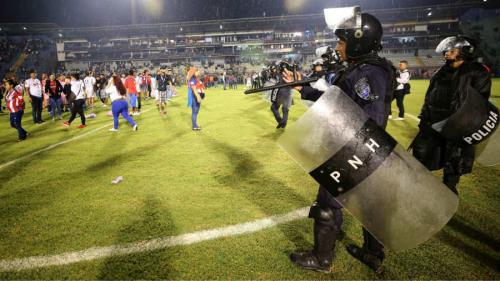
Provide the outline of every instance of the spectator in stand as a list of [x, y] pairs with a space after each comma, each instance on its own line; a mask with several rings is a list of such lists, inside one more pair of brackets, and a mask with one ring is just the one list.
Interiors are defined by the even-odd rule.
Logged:
[[44, 122], [42, 119], [43, 99], [42, 87], [40, 80], [36, 78], [36, 70], [31, 70], [30, 73], [30, 79], [25, 81], [25, 87], [28, 94], [30, 98], [30, 101], [32, 105], [32, 112], [33, 122], [36, 124], [40, 124]]
[[6, 96], [6, 103], [7, 107], [10, 112], [10, 123], [11, 127], [17, 129], [18, 133], [18, 141], [22, 141], [26, 139], [29, 134], [23, 129], [21, 125], [22, 121], [22, 117], [24, 113], [24, 101], [22, 93], [18, 92], [15, 88], [16, 84], [14, 80], [10, 79], [5, 82]]
[[129, 95], [130, 100], [130, 104], [132, 108], [132, 116], [139, 115], [139, 114], [137, 106], [138, 99], [137, 95], [138, 95], [136, 83], [136, 80], [134, 76], [134, 71], [130, 70], [128, 75], [125, 79], [124, 85], [127, 90], [127, 94]]
[[75, 118], [77, 113], [80, 115], [81, 121], [81, 125], [78, 126], [79, 129], [87, 127], [85, 124], [86, 120], [83, 108], [85, 104], [85, 94], [83, 82], [80, 78], [79, 73], [75, 73], [71, 75], [71, 81], [70, 83], [71, 91], [69, 100], [71, 104], [71, 116], [69, 121], [64, 122], [63, 126], [69, 127]]
[[195, 67], [191, 67], [188, 72], [187, 76], [188, 90], [188, 107], [191, 107], [192, 111], [192, 131], [198, 131], [202, 129], [198, 126], [197, 119], [201, 105], [202, 98], [197, 89], [199, 73], [198, 69]]
[[114, 121], [114, 127], [110, 131], [114, 132], [118, 131], [119, 121], [119, 115], [121, 114], [132, 126], [134, 131], [138, 131], [138, 126], [134, 121], [128, 114], [128, 103], [126, 99], [127, 90], [121, 81], [120, 76], [114, 75], [109, 81], [107, 88], [105, 90], [110, 97], [112, 104], [112, 110]]
[[62, 102], [61, 98], [63, 91], [63, 87], [59, 81], [55, 79], [55, 75], [51, 73], [49, 80], [46, 81], [45, 86], [45, 92], [48, 93], [49, 98], [50, 110], [50, 114], [53, 122], [55, 119], [56, 110], [57, 108], [58, 119], [62, 121]]

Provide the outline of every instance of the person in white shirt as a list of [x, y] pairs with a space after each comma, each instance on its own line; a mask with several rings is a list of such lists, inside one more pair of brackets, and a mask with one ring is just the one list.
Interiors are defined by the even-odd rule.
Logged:
[[107, 86], [105, 90], [109, 96], [112, 102], [112, 110], [114, 121], [114, 127], [110, 131], [114, 132], [118, 131], [119, 119], [120, 113], [132, 126], [135, 132], [138, 128], [137, 124], [134, 121], [128, 114], [128, 103], [126, 97], [127, 91], [121, 80], [119, 76], [114, 75], [109, 81]]
[[[410, 92], [410, 86], [409, 81], [411, 76], [407, 68], [408, 64], [406, 60], [402, 60], [399, 64], [399, 69], [397, 72], [397, 76], [396, 78], [398, 85], [394, 93], [393, 100], [396, 99], [397, 105], [399, 109], [399, 113], [398, 117], [393, 120], [399, 121], [404, 120], [404, 96]], [[392, 119], [392, 109], [390, 114], [388, 119]]]
[[30, 101], [32, 105], [32, 112], [33, 122], [36, 124], [40, 124], [44, 122], [42, 119], [43, 102], [42, 89], [42, 85], [39, 79], [37, 79], [36, 71], [32, 70], [30, 73], [30, 79], [25, 81], [25, 88], [30, 98]]
[[91, 109], [93, 112], [94, 106], [94, 88], [96, 83], [96, 79], [93, 76], [91, 71], [88, 71], [86, 76], [83, 81], [84, 83], [86, 96], [87, 98], [87, 104]]
[[71, 111], [71, 115], [70, 119], [63, 124], [64, 126], [69, 127], [75, 118], [77, 113], [80, 115], [81, 121], [81, 125], [77, 128], [85, 128], [86, 126], [85, 124], [86, 120], [83, 108], [85, 103], [85, 98], [84, 83], [80, 79], [79, 73], [71, 74], [71, 97], [70, 101], [72, 104]]

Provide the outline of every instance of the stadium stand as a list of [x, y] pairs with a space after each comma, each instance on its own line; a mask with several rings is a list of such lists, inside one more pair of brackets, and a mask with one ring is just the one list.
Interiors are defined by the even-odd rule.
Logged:
[[[98, 72], [123, 71], [131, 66], [138, 69], [153, 69], [160, 66], [178, 67], [188, 63], [196, 65], [203, 65], [207, 73], [220, 73], [225, 70], [249, 73], [259, 71], [265, 63], [291, 55], [304, 69], [315, 59], [315, 49], [328, 44], [335, 45], [334, 36], [327, 28], [321, 14], [253, 18], [139, 25], [78, 28], [61, 28], [49, 25], [40, 27], [29, 26], [29, 30], [37, 35], [25, 39], [24, 53], [27, 59], [16, 65], [12, 57], [17, 55], [9, 52], [6, 41], [0, 41], [0, 57], [17, 70], [18, 75], [23, 75], [31, 68], [36, 68], [40, 71], [82, 71], [90, 68]], [[498, 38], [498, 26], [494, 26], [487, 32], [477, 33], [489, 22], [471, 24], [464, 26], [459, 25], [461, 16], [471, 16], [462, 14], [468, 7], [464, 5], [453, 5], [448, 9], [441, 5], [434, 7], [421, 7], [405, 9], [387, 9], [369, 11], [382, 19], [384, 29], [383, 48], [381, 54], [396, 64], [403, 59], [409, 61], [409, 68], [414, 78], [418, 77], [427, 78], [442, 62], [440, 55], [433, 52], [437, 43], [445, 37], [463, 32], [470, 33], [476, 37], [489, 39], [481, 46], [487, 50], [483, 60], [498, 69], [499, 61], [496, 55], [499, 50], [497, 44], [487, 41], [492, 38]], [[10, 26], [12, 33], [16, 30], [16, 26]], [[430, 17], [429, 10], [435, 11]], [[5, 73], [5, 67], [0, 69]]]

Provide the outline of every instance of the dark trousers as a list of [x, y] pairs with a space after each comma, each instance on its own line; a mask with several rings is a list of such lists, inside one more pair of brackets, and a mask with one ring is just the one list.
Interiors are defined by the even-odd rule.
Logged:
[[273, 102], [270, 108], [278, 124], [287, 124], [289, 110], [288, 106], [283, 105], [282, 108], [282, 110], [283, 116], [281, 116], [279, 111], [280, 105], [281, 104], [277, 102]]
[[73, 101], [71, 111], [71, 116], [68, 122], [71, 123], [76, 118], [76, 114], [79, 114], [80, 116], [82, 125], [85, 125], [85, 122], [86, 120], [83, 108], [85, 103], [85, 100], [83, 99], [80, 99]]
[[61, 98], [54, 98], [52, 97], [49, 99], [50, 109], [49, 109], [51, 117], [54, 118], [57, 110], [57, 113], [60, 118], [62, 115], [62, 102]]
[[33, 121], [34, 123], [41, 122], [42, 120], [43, 101], [43, 99], [44, 98], [40, 97], [31, 96], [32, 102], [32, 113]]
[[18, 138], [21, 139], [26, 139], [27, 132], [23, 129], [21, 125], [22, 121], [22, 117], [24, 113], [23, 109], [19, 111], [14, 113], [11, 112], [10, 115], [10, 123], [11, 127], [17, 129], [18, 133]]
[[[404, 107], [404, 99], [405, 95], [403, 90], [398, 90], [394, 92], [393, 100], [396, 99], [397, 106], [399, 109], [399, 113], [398, 117], [403, 118], [404, 118], [404, 112], [405, 114]], [[392, 109], [391, 112], [392, 114]]]
[[201, 107], [201, 103], [198, 103], [195, 98], [194, 99], [192, 102], [192, 129], [199, 128], [199, 127], [197, 123], [197, 118]]
[[[334, 216], [334, 222], [337, 228], [340, 230], [343, 223], [342, 205], [328, 192], [326, 188], [320, 186], [316, 199], [316, 201], [322, 205], [322, 206], [327, 207], [333, 212]], [[367, 252], [381, 259], [385, 257], [383, 245], [377, 240], [363, 227], [363, 234], [364, 242], [363, 247]], [[333, 236], [332, 239], [336, 239]]]

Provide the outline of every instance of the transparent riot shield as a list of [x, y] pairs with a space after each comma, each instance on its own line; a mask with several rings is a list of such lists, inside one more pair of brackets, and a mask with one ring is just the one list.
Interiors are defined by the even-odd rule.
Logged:
[[458, 197], [443, 184], [381, 128], [365, 114], [363, 110], [338, 88], [333, 86], [329, 88], [317, 102], [291, 127], [278, 140], [279, 145], [286, 151], [318, 182], [323, 186], [372, 234], [387, 248], [396, 251], [400, 251], [412, 248], [424, 242], [441, 229], [451, 218], [458, 208]]
[[482, 96], [473, 87], [469, 87], [465, 90], [467, 95], [464, 101], [455, 113], [448, 118], [432, 125], [432, 128], [448, 139], [458, 141], [463, 141], [469, 144], [477, 144], [484, 141], [493, 135], [498, 126], [499, 109]]
[[497, 129], [493, 134], [493, 135], [489, 137], [487, 141], [479, 144], [476, 148], [476, 161], [480, 163], [481, 165], [486, 166], [494, 166], [500, 164], [500, 130]]

